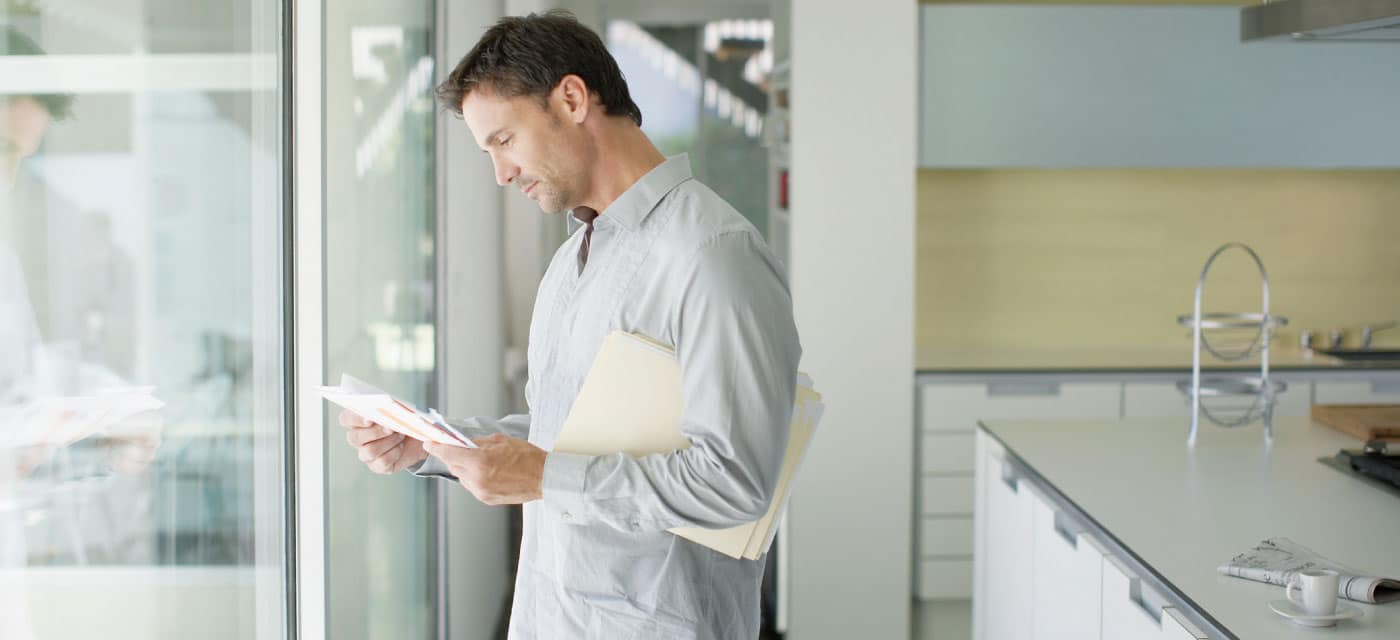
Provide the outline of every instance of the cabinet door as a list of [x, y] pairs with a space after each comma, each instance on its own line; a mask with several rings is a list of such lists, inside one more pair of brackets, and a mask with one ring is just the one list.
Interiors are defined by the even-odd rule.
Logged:
[[1394, 127], [1394, 105], [1400, 102], [1400, 84], [1374, 80], [1394, 76], [1394, 43], [1324, 42], [1282, 46], [1240, 41], [1238, 6], [1004, 6], [970, 3], [921, 5], [920, 167], [931, 168], [1074, 167], [1329, 167], [1393, 167], [1400, 144], [1400, 127]]
[[1201, 632], [1175, 607], [1164, 607], [1161, 622], [1161, 640], [1207, 640], [1208, 636]]
[[1318, 404], [1389, 404], [1400, 403], [1400, 380], [1377, 380], [1373, 381], [1348, 381], [1338, 382], [1318, 381], [1314, 383], [1314, 401]]
[[1103, 418], [1118, 418], [1120, 409], [1119, 402], [1120, 385], [1116, 383], [1063, 383], [1050, 376], [1040, 379], [964, 384], [925, 383], [920, 390], [920, 428], [925, 432], [947, 432], [972, 433], [980, 420]]
[[921, 442], [921, 471], [925, 473], [971, 473], [974, 467], [973, 446], [973, 432], [969, 430], [965, 432], [942, 432], [924, 433]]
[[1032, 566], [1033, 541], [1031, 492], [1023, 489], [1012, 468], [1000, 453], [993, 451], [986, 454], [978, 472], [984, 502], [975, 517], [983, 522], [978, 526], [975, 552], [978, 582], [974, 604], [974, 628], [977, 638], [985, 640], [1031, 640], [1030, 620], [1033, 584], [1029, 577]]
[[1103, 563], [1101, 630], [1103, 638], [1117, 640], [1156, 640], [1162, 636], [1162, 628], [1159, 619], [1162, 614], [1162, 607], [1149, 604], [1155, 600], [1143, 593], [1147, 588], [1128, 568], [1121, 566], [1115, 558], [1107, 557]]
[[1032, 621], [1033, 625], [1032, 637], [1038, 640], [1097, 640], [1100, 636], [1102, 566], [1104, 554], [1079, 527], [1068, 522], [1036, 488], [1023, 486], [1022, 490], [1032, 495], [1033, 565], [1031, 576], [1034, 586]]

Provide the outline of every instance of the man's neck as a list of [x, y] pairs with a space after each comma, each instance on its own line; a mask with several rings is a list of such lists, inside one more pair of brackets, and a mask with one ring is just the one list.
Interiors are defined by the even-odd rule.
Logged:
[[601, 213], [628, 189], [654, 168], [664, 162], [665, 158], [638, 127], [627, 125], [615, 125], [621, 130], [602, 137], [613, 142], [600, 144], [598, 152], [598, 161], [593, 170], [593, 183], [589, 196], [585, 197], [579, 206], [590, 208]]

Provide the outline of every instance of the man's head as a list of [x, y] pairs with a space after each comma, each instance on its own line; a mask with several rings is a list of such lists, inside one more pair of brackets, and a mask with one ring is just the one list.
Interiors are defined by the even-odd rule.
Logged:
[[598, 138], [614, 127], [640, 127], [641, 112], [631, 98], [622, 73], [598, 35], [565, 12], [551, 12], [504, 18], [488, 29], [475, 47], [464, 57], [436, 91], [441, 105], [464, 118], [479, 146], [491, 156], [499, 185], [515, 184], [546, 212], [565, 211], [581, 204], [598, 158]]
[[[0, 185], [12, 185], [17, 174], [20, 161], [36, 152], [51, 122], [63, 119], [70, 115], [72, 96], [59, 94], [16, 94], [12, 95], [0, 95]], [[0, 57], [43, 55], [43, 51], [31, 40], [12, 27], [0, 27]]]

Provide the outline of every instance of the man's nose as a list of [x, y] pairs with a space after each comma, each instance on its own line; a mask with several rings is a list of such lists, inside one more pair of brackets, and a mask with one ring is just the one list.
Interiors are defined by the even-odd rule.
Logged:
[[501, 160], [495, 160], [495, 172], [498, 185], [503, 187], [509, 185], [519, 174], [519, 167], [511, 163]]

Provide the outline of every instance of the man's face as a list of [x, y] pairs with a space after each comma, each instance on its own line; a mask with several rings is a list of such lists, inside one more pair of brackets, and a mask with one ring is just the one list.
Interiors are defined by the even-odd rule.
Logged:
[[0, 96], [0, 185], [8, 187], [14, 184], [17, 174], [20, 161], [34, 154], [37, 150], [50, 124], [51, 117], [39, 102], [29, 97], [5, 98]]
[[502, 98], [490, 89], [480, 88], [468, 93], [462, 104], [463, 117], [477, 143], [492, 158], [497, 183], [502, 186], [514, 185], [538, 204], [542, 211], [550, 213], [566, 211], [578, 205], [588, 180], [586, 163], [581, 161], [584, 142], [577, 130], [559, 115], [554, 95], [544, 107], [536, 97]]

